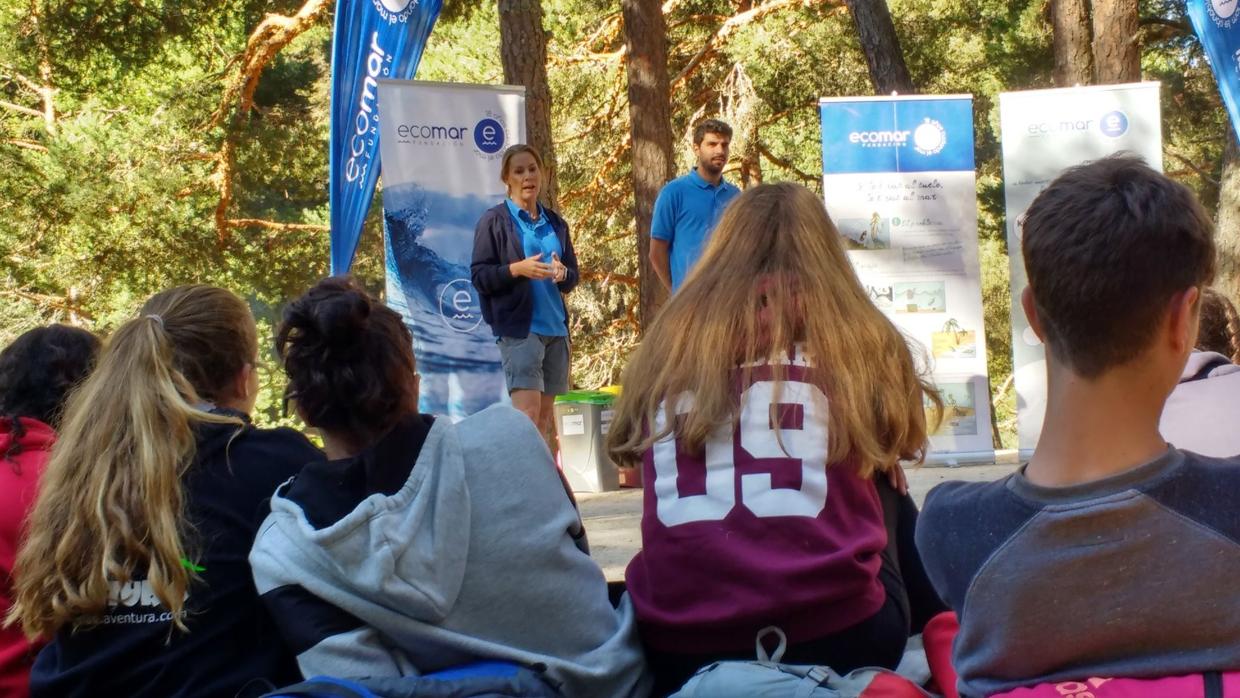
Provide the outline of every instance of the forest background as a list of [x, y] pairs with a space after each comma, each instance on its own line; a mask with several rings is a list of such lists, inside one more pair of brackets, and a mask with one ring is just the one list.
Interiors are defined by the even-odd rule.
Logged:
[[[448, 0], [423, 56], [417, 79], [528, 86], [530, 141], [554, 153], [554, 180], [547, 195], [571, 223], [584, 281], [570, 297], [575, 345], [573, 381], [584, 388], [613, 383], [661, 298], [644, 262], [650, 211], [659, 184], [691, 166], [690, 131], [702, 117], [723, 117], [737, 130], [727, 176], [742, 186], [788, 179], [822, 191], [818, 97], [889, 93], [974, 94], [979, 225], [987, 342], [997, 445], [1014, 445], [1008, 279], [997, 99], [1000, 91], [1141, 80], [1161, 81], [1165, 168], [1218, 213], [1223, 288], [1235, 300], [1240, 216], [1236, 147], [1207, 64], [1178, 0], [498, 0]], [[132, 315], [146, 296], [171, 285], [194, 281], [223, 285], [245, 296], [254, 308], [265, 348], [258, 422], [290, 423], [279, 411], [284, 381], [270, 353], [271, 331], [282, 305], [328, 272], [328, 132], [332, 3], [326, 0], [0, 0], [0, 346], [37, 323], [72, 322], [105, 334]], [[376, 195], [353, 273], [377, 293], [383, 285], [381, 208]]]

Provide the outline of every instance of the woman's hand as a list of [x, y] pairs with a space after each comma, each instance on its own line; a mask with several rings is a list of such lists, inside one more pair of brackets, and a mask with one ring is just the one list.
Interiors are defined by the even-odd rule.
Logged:
[[523, 277], [537, 280], [551, 278], [553, 275], [553, 264], [544, 263], [540, 261], [543, 255], [539, 253], [509, 265], [510, 274], [515, 277]]

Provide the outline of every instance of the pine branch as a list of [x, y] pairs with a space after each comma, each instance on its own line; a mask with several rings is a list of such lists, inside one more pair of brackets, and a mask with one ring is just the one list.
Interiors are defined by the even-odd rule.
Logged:
[[226, 220], [226, 225], [231, 228], [259, 228], [283, 232], [291, 231], [329, 232], [331, 227], [315, 224], [285, 223], [259, 219], [241, 218]]

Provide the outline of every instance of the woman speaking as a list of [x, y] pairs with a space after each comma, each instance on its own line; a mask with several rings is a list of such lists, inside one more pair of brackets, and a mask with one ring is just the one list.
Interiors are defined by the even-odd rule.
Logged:
[[569, 358], [567, 311], [562, 294], [570, 292], [578, 282], [577, 263], [566, 222], [555, 212], [538, 204], [543, 181], [543, 162], [538, 152], [530, 145], [519, 144], [506, 149], [501, 162], [501, 180], [507, 187], [508, 200], [486, 211], [476, 226], [471, 268], [472, 281], [480, 294], [482, 314], [497, 338], [507, 386], [513, 406], [529, 416], [549, 441], [553, 431], [552, 409], [555, 396], [568, 390]]

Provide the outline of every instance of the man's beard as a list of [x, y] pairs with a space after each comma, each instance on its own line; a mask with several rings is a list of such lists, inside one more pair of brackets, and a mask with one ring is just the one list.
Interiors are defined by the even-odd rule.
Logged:
[[713, 176], [721, 175], [726, 162], [716, 165], [710, 160], [704, 159], [699, 159], [698, 169]]

